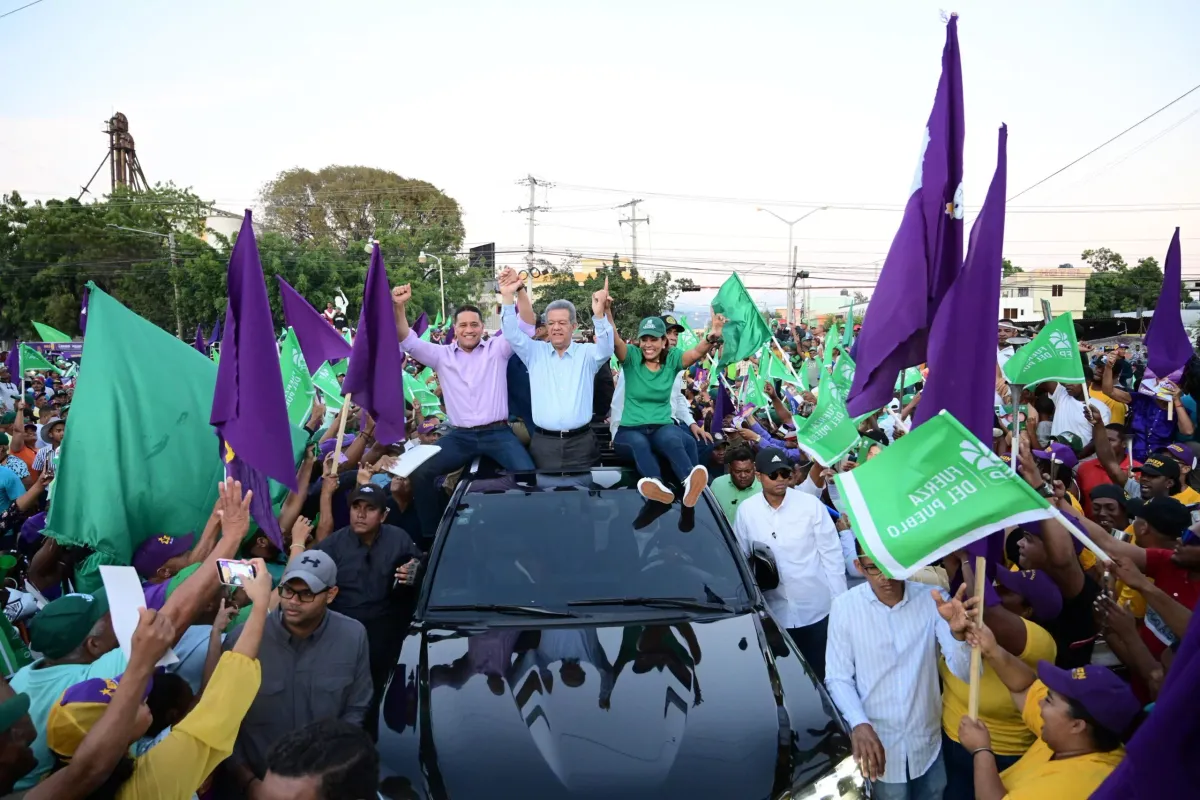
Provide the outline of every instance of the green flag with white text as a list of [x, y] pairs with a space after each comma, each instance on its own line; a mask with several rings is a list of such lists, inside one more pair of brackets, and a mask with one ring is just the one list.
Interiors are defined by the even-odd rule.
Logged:
[[312, 384], [322, 392], [325, 405], [330, 409], [340, 409], [343, 404], [341, 389], [335, 369], [327, 362], [323, 362], [312, 376]]
[[1067, 312], [1050, 322], [1028, 343], [1016, 351], [1003, 366], [1004, 377], [1012, 384], [1028, 388], [1044, 382], [1082, 383], [1086, 381], [1071, 314]]
[[846, 409], [846, 395], [834, 381], [831, 375], [823, 372], [818, 386], [817, 401], [812, 414], [800, 421], [797, 436], [798, 444], [814, 457], [822, 466], [831, 467], [838, 463], [858, 443], [859, 433]]
[[677, 346], [684, 351], [689, 350], [695, 347], [699, 344], [700, 340], [691, 327], [684, 315], [679, 315], [678, 322], [683, 328], [678, 337]]
[[315, 393], [313, 382], [294, 331], [291, 327], [287, 327], [280, 348], [280, 366], [289, 421], [294, 425], [303, 425], [311, 410]]
[[856, 367], [855, 363], [847, 351], [843, 351], [838, 357], [833, 367], [832, 378], [843, 396], [847, 396], [853, 383], [854, 376]]
[[903, 579], [936, 560], [1000, 529], [1052, 517], [1048, 503], [949, 413], [943, 411], [884, 449], [876, 458], [834, 477], [853, 530], [864, 550], [889, 578]]
[[20, 376], [12, 376], [19, 380], [28, 370], [63, 372], [55, 366], [38, 351], [22, 342], [19, 346]]

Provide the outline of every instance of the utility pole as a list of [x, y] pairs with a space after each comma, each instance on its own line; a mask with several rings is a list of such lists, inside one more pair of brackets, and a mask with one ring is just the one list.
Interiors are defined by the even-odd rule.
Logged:
[[532, 285], [534, 257], [535, 225], [535, 214], [539, 211], [549, 211], [548, 207], [536, 206], [536, 189], [540, 186], [544, 188], [549, 188], [552, 184], [546, 181], [541, 181], [530, 175], [516, 183], [529, 186], [529, 203], [527, 207], [517, 209], [517, 213], [528, 213], [528, 246], [526, 258], [527, 270], [526, 287], [532, 299]]
[[174, 231], [170, 231], [167, 236], [172, 280], [174, 295], [174, 307], [177, 329], [177, 338], [183, 341], [183, 330], [180, 306], [179, 277], [176, 264], [176, 244]]
[[[793, 229], [794, 225], [812, 215], [827, 208], [823, 207], [816, 208], [793, 220], [786, 220], [778, 214], [766, 208], [758, 207], [755, 211], [766, 212], [788, 225], [788, 246], [787, 255], [789, 262], [787, 268], [787, 315], [789, 324], [793, 324], [796, 307], [796, 297], [795, 292], [797, 279], [796, 266], [796, 248], [793, 244]], [[802, 302], [807, 308], [807, 296], [805, 293]]]
[[632, 199], [632, 200], [617, 207], [620, 208], [630, 208], [630, 216], [619, 220], [619, 225], [629, 224], [631, 228], [632, 251], [631, 264], [632, 268], [636, 268], [638, 255], [637, 244], [637, 224], [642, 223], [649, 224], [650, 220], [648, 216], [643, 218], [637, 218], [637, 205], [643, 201], [640, 199]]

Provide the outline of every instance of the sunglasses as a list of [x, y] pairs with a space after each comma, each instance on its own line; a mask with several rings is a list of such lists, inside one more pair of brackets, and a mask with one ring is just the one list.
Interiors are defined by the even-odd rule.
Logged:
[[792, 477], [792, 469], [779, 469], [766, 474], [770, 480], [776, 481], [781, 480], [786, 480]]

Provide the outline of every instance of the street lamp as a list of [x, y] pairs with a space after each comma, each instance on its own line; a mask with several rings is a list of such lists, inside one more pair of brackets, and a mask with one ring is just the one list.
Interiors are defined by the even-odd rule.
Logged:
[[755, 211], [768, 213], [786, 224], [789, 231], [789, 240], [787, 253], [788, 275], [787, 316], [789, 325], [795, 324], [794, 314], [795, 310], [795, 255], [793, 247], [793, 226], [797, 223], [822, 210], [827, 210], [827, 206], [813, 209], [794, 220], [789, 221], [778, 214], [766, 208], [757, 207]]
[[176, 248], [174, 232], [170, 231], [166, 234], [112, 224], [108, 224], [106, 227], [124, 231], [132, 232], [166, 239], [168, 243], [174, 298], [174, 312], [177, 328], [177, 338], [183, 340], [183, 331], [179, 303], [180, 298], [178, 276], [176, 266]]
[[418, 259], [418, 264], [425, 264], [427, 258], [432, 258], [438, 263], [439, 277], [439, 282], [441, 302], [441, 316], [444, 321], [445, 317], [444, 279], [443, 275], [442, 260], [437, 256], [432, 254], [428, 254], [421, 249]]

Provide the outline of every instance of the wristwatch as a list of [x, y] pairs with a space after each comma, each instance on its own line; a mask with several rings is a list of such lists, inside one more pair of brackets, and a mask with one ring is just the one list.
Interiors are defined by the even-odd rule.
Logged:
[[723, 343], [723, 337], [709, 333], [706, 337], [706, 341], [711, 345], [715, 345]]
[[1048, 484], [1044, 482], [1034, 489], [1041, 495], [1049, 500], [1055, 497], [1055, 490]]

